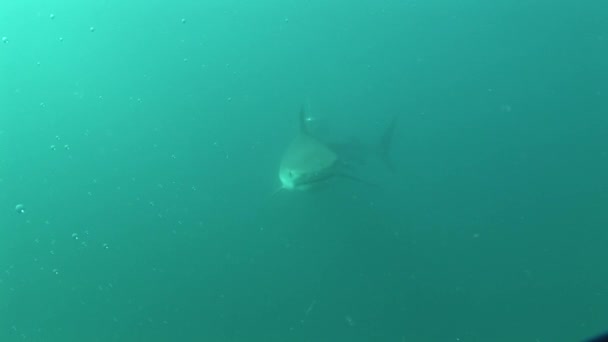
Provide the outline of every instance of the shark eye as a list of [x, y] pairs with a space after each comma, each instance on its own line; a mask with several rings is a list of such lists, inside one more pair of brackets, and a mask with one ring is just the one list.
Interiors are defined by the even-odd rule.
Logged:
[[290, 178], [293, 178], [293, 172], [292, 171], [288, 171], [290, 172], [288, 173]]

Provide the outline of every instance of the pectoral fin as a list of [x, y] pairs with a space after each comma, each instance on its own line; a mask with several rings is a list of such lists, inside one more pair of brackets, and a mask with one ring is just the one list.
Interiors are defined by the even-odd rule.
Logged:
[[355, 176], [350, 174], [344, 173], [337, 173], [333, 175], [335, 176], [333, 177], [338, 177], [348, 179], [352, 181], [370, 186], [378, 188], [380, 187], [379, 185]]

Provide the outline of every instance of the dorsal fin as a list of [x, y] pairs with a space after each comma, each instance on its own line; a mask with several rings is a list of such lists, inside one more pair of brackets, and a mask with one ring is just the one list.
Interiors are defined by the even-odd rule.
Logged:
[[299, 127], [300, 133], [309, 135], [309, 131], [307, 123], [307, 119], [305, 111], [305, 107], [302, 105], [300, 110], [299, 117]]
[[394, 172], [395, 168], [393, 163], [389, 156], [392, 141], [396, 125], [397, 125], [397, 116], [394, 116], [391, 121], [389, 125], [385, 131], [382, 137], [380, 143], [378, 147], [379, 153], [382, 160], [389, 169]]

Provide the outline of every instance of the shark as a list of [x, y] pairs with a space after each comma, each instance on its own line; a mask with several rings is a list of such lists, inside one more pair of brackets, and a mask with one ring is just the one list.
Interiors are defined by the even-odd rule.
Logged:
[[[347, 160], [347, 156], [356, 154], [368, 148], [362, 144], [350, 143], [327, 143], [314, 136], [308, 126], [309, 121], [303, 106], [299, 113], [299, 129], [297, 134], [287, 147], [282, 157], [279, 165], [278, 176], [281, 183], [279, 190], [298, 191], [305, 191], [340, 177], [371, 185], [373, 184], [353, 174], [352, 167]], [[379, 145], [373, 148], [376, 153], [390, 169], [394, 170], [388, 156], [390, 146], [396, 123], [395, 116], [383, 135]]]

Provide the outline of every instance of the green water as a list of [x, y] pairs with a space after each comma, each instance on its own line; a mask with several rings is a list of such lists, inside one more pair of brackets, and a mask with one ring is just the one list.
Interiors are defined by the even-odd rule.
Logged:
[[[0, 341], [522, 341], [578, 341], [608, 328], [608, 54], [608, 5], [601, 1], [370, 1], [253, 1], [4, 0], [0, 7]], [[372, 161], [357, 168], [357, 175], [378, 185], [373, 187], [341, 178], [312, 193], [278, 192], [278, 162], [297, 129], [297, 112], [303, 103], [323, 136], [374, 142], [392, 117], [399, 117], [392, 148], [394, 174]]]

